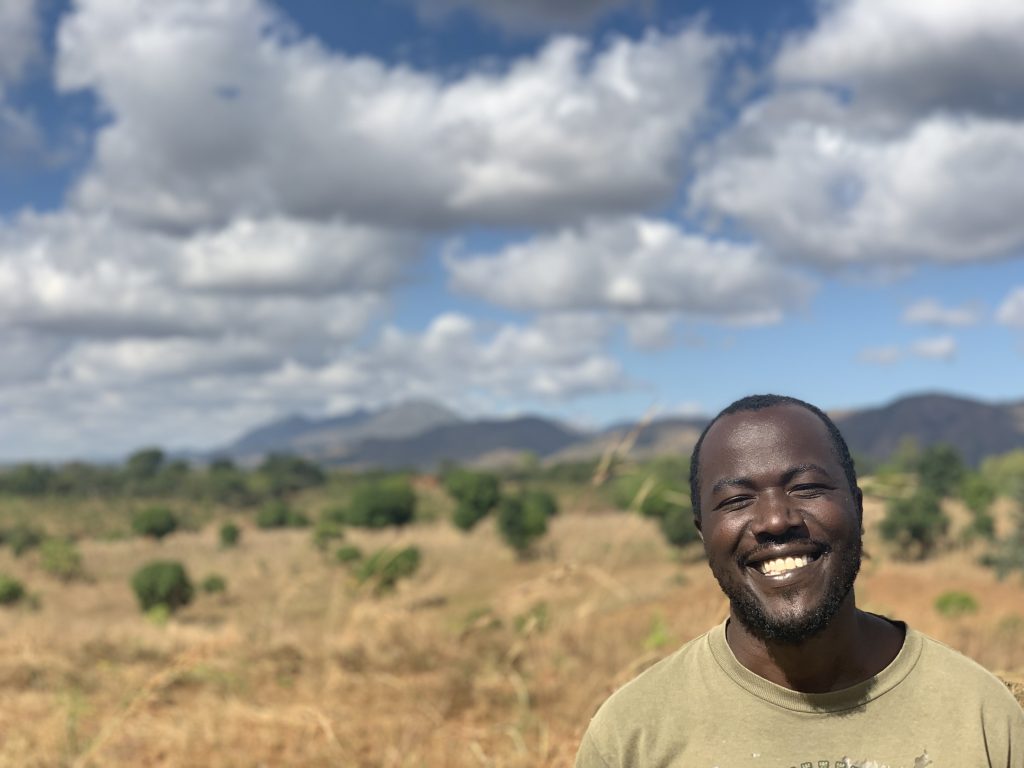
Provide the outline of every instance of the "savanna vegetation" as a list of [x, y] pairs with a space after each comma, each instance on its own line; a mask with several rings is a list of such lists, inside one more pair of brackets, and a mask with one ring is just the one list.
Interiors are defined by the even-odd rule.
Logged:
[[[529, 457], [503, 471], [449, 466], [434, 474], [330, 472], [298, 458], [276, 455], [249, 469], [222, 460], [198, 468], [147, 448], [116, 467], [18, 465], [0, 473], [0, 708], [0, 765], [198, 765], [511, 766], [570, 765], [580, 735], [596, 705], [619, 683], [724, 617], [725, 602], [705, 566], [691, 516], [686, 461], [671, 457], [637, 464], [615, 454], [600, 460], [547, 466]], [[864, 478], [866, 559], [857, 589], [866, 609], [900, 616], [1024, 685], [1024, 450], [988, 459], [978, 468], [966, 466], [951, 446], [918, 449], [910, 443]]]

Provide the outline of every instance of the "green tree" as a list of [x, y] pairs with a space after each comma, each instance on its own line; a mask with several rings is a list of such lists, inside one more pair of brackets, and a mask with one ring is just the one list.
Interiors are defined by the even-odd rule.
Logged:
[[326, 476], [322, 469], [314, 463], [297, 456], [282, 454], [271, 454], [266, 457], [258, 469], [258, 473], [263, 477], [270, 493], [276, 496], [280, 496], [324, 484]]
[[666, 509], [659, 522], [660, 528], [665, 538], [672, 546], [681, 548], [699, 541], [699, 534], [695, 525], [692, 510], [688, 505], [674, 504]]
[[880, 528], [883, 538], [895, 545], [900, 556], [907, 559], [924, 559], [931, 555], [947, 532], [950, 521], [941, 508], [939, 497], [934, 493], [926, 489], [920, 489], [912, 497], [890, 501], [887, 506], [886, 513]]
[[922, 452], [916, 468], [921, 487], [929, 491], [939, 498], [950, 496], [960, 487], [966, 470], [961, 457], [954, 447], [947, 444], [937, 444], [926, 449]]
[[354, 526], [377, 528], [406, 525], [412, 521], [415, 513], [416, 499], [412, 486], [406, 478], [398, 477], [391, 477], [366, 482], [357, 487], [354, 491], [349, 509], [347, 522]]
[[54, 473], [50, 467], [24, 462], [0, 474], [0, 491], [21, 496], [40, 496], [46, 494], [49, 490], [53, 479]]
[[147, 536], [159, 540], [173, 532], [178, 528], [178, 519], [171, 510], [162, 506], [155, 506], [142, 509], [135, 513], [132, 519], [132, 530], [140, 536]]
[[237, 546], [241, 536], [241, 530], [238, 525], [232, 522], [227, 522], [222, 525], [219, 530], [219, 539], [221, 548], [229, 548]]
[[982, 462], [981, 473], [995, 489], [999, 493], [1009, 497], [1024, 505], [1024, 449], [1018, 449], [998, 456], [989, 457]]
[[82, 578], [84, 573], [81, 553], [72, 541], [64, 538], [48, 538], [40, 546], [40, 563], [43, 570], [60, 580], [66, 582]]
[[[550, 518], [556, 516], [559, 511], [558, 505], [554, 496], [547, 491], [533, 488], [525, 490], [521, 496], [524, 508], [537, 507], [537, 514], [541, 515], [546, 518]], [[527, 514], [534, 514], [528, 511]]]
[[477, 472], [460, 469], [456, 469], [446, 473], [443, 478], [443, 483], [450, 496], [456, 501], [456, 509], [453, 518], [453, 523], [462, 530], [469, 531], [492, 510], [498, 502], [500, 495], [500, 482], [494, 474]]
[[264, 529], [294, 527], [305, 527], [309, 525], [309, 519], [302, 513], [296, 510], [284, 501], [279, 499], [274, 499], [263, 505], [257, 513], [256, 522], [257, 526]]
[[972, 514], [972, 521], [967, 533], [970, 538], [978, 536], [991, 540], [995, 534], [995, 521], [990, 511], [991, 506], [996, 497], [995, 489], [980, 472], [968, 471], [963, 478], [960, 489], [960, 496]]
[[25, 590], [23, 584], [19, 581], [0, 572], [0, 605], [11, 605], [20, 601], [25, 595]]
[[191, 602], [194, 593], [194, 589], [185, 569], [181, 563], [176, 561], [154, 561], [137, 570], [132, 578], [131, 583], [141, 609], [147, 611], [159, 605], [165, 606], [168, 610], [173, 611]]
[[498, 530], [504, 541], [516, 551], [518, 557], [522, 559], [528, 556], [536, 540], [543, 536], [547, 530], [547, 516], [542, 507], [536, 504], [526, 505], [522, 497], [512, 497], [506, 496], [501, 499], [498, 505], [497, 516]]

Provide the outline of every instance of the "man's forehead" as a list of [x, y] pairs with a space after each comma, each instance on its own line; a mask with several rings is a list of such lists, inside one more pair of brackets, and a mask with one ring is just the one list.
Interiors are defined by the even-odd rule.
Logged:
[[767, 450], [776, 450], [782, 445], [794, 452], [799, 452], [811, 457], [818, 457], [824, 462], [834, 462], [837, 458], [835, 448], [827, 427], [816, 414], [800, 406], [789, 404], [781, 404], [753, 411], [740, 411], [722, 416], [708, 431], [702, 449], [702, 471], [706, 462], [714, 462], [722, 458], [741, 459], [745, 456], [755, 456]]

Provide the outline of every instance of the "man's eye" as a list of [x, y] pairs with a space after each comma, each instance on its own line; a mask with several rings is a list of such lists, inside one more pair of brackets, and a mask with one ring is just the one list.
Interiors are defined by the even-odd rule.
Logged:
[[828, 487], [824, 485], [812, 484], [803, 484], [792, 489], [792, 494], [800, 498], [813, 498], [821, 495], [827, 491]]
[[748, 495], [741, 495], [728, 498], [724, 500], [717, 505], [717, 509], [735, 509], [744, 506], [752, 498]]

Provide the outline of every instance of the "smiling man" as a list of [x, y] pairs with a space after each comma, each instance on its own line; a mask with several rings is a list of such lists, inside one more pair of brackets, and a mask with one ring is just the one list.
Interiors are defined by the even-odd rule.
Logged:
[[830, 418], [809, 403], [775, 394], [743, 398], [723, 410], [706, 428], [692, 453], [690, 482], [694, 514], [712, 572], [731, 603], [728, 621], [684, 646], [614, 694], [595, 715], [579, 749], [576, 768], [657, 767], [664, 768], [959, 768], [1024, 766], [1024, 713], [1003, 684], [973, 661], [895, 620], [862, 611], [856, 607], [854, 584], [861, 562], [862, 496], [846, 443]]

